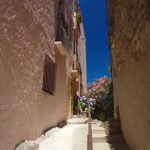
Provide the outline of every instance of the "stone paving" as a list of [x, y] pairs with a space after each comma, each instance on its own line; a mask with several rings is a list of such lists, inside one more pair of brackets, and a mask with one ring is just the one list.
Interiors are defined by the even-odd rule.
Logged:
[[39, 150], [87, 150], [87, 124], [78, 125], [68, 125], [65, 127], [54, 133], [48, 138], [41, 142], [39, 146]]
[[[87, 142], [88, 126], [86, 122], [87, 120], [87, 118], [74, 119], [74, 118], [70, 120], [69, 119], [69, 124], [62, 128], [54, 128], [46, 133], [46, 134], [41, 136], [40, 138], [35, 141], [26, 141], [17, 147], [16, 150], [87, 150]], [[80, 124], [77, 124], [78, 122]], [[76, 122], [77, 120], [77, 123]]]
[[[54, 128], [50, 130], [43, 135], [35, 141], [26, 141], [17, 147], [16, 150], [87, 150], [87, 141], [88, 129], [87, 118], [75, 118], [68, 120], [68, 124], [65, 127], [61, 128]], [[93, 146], [93, 150], [129, 150], [126, 146], [122, 140], [118, 135], [115, 137], [110, 136], [110, 138], [111, 142], [108, 142], [108, 135], [106, 135], [105, 128], [103, 127], [101, 122], [97, 120], [93, 120], [95, 121], [92, 121], [92, 136]]]

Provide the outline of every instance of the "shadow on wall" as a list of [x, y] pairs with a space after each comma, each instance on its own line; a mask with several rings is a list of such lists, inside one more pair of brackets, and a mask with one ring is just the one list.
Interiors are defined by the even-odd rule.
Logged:
[[109, 119], [109, 121], [106, 121], [104, 126], [105, 126], [107, 137], [107, 142], [110, 143], [112, 150], [130, 150], [129, 147], [126, 142], [123, 135], [122, 131], [121, 122], [119, 120]]

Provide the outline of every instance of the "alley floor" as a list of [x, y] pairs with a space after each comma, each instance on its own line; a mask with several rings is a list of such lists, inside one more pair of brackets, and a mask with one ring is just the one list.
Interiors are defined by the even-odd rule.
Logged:
[[39, 150], [87, 150], [87, 124], [80, 124], [78, 125], [68, 125], [61, 129], [59, 129], [55, 132], [48, 138], [41, 142], [39, 146]]
[[[75, 118], [68, 120], [68, 121], [67, 125], [62, 128], [58, 128], [58, 127], [52, 129], [47, 132], [35, 141], [26, 141], [17, 147], [16, 150], [87, 150], [87, 143], [88, 127], [88, 123], [87, 125], [88, 119], [86, 118]], [[118, 136], [118, 135], [114, 137], [110, 136], [110, 139], [111, 137], [114, 139], [111, 139], [111, 144], [108, 141], [108, 137], [106, 134], [105, 129], [100, 121], [96, 120], [95, 120], [93, 121], [92, 122], [92, 136], [93, 146], [93, 150], [129, 150], [122, 139], [122, 137]]]
[[16, 150], [87, 150], [87, 138], [88, 130], [87, 119], [82, 119], [82, 118], [80, 119], [73, 119], [69, 120], [67, 125], [65, 127], [61, 128], [57, 128], [57, 127], [50, 130], [44, 135], [43, 135], [38, 139], [35, 141], [26, 141], [16, 148]]

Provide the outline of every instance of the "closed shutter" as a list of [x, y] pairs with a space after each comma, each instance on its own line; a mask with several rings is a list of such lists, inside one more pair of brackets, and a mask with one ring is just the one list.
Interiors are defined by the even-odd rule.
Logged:
[[55, 82], [56, 78], [55, 75], [56, 77], [55, 70], [56, 72], [55, 68], [55, 64], [47, 55], [45, 58], [44, 68], [43, 77], [43, 90], [53, 95], [55, 90]]

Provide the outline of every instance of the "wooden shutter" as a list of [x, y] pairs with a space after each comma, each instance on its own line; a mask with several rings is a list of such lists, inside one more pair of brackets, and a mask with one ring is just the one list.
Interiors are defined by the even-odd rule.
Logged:
[[55, 75], [56, 77], [55, 70], [56, 72], [55, 67], [55, 63], [47, 56], [46, 55], [44, 65], [43, 80], [43, 90], [53, 95], [54, 94], [55, 86], [55, 82], [56, 78]]

